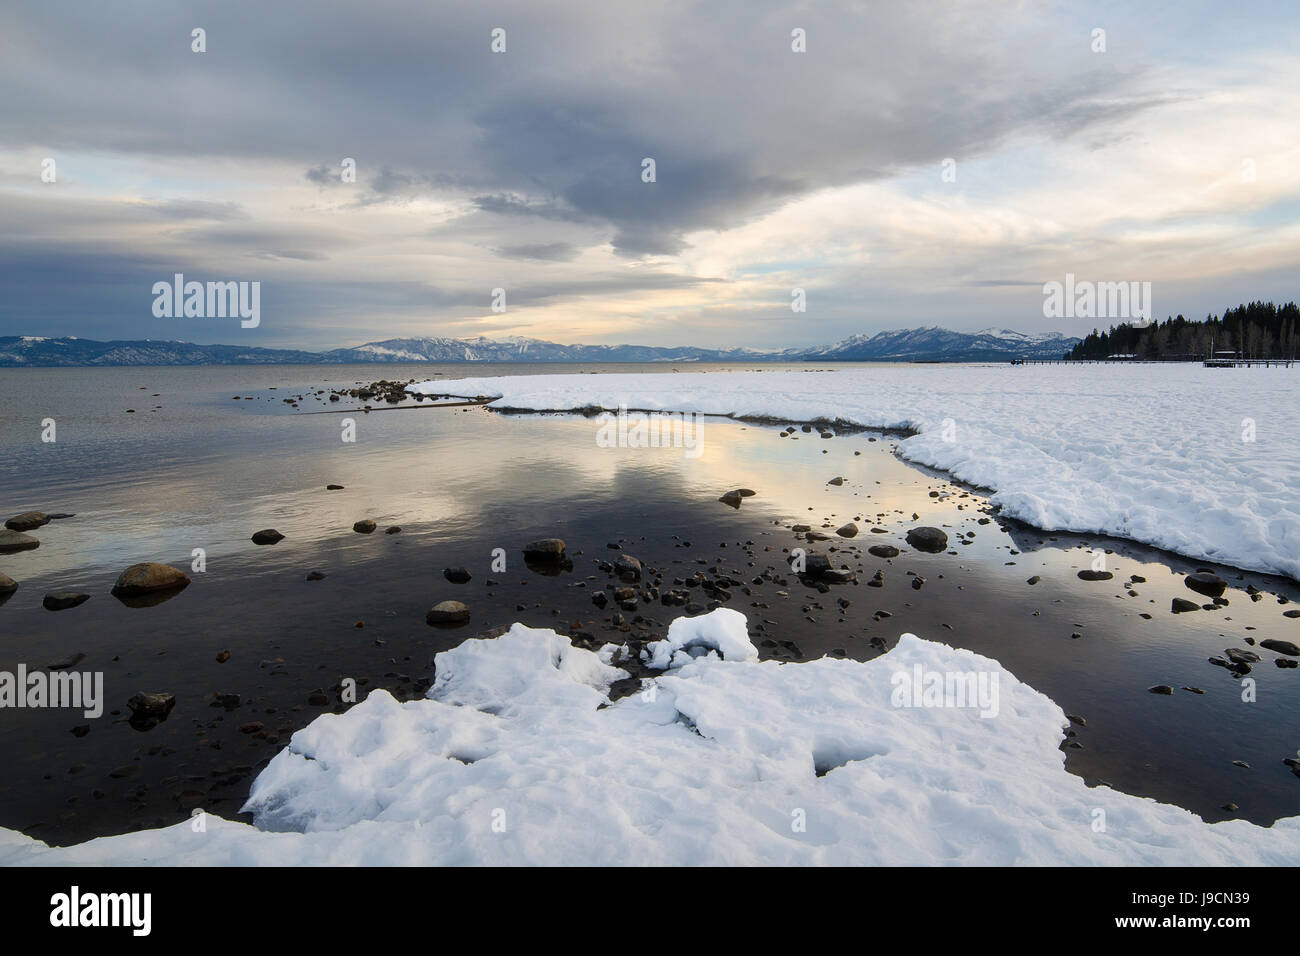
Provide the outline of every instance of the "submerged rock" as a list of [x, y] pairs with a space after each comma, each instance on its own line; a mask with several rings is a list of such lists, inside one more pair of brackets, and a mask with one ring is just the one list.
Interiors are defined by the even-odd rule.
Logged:
[[466, 583], [471, 580], [472, 576], [466, 568], [462, 567], [449, 567], [444, 569], [443, 574], [444, 578], [450, 582], [459, 584]]
[[62, 591], [58, 592], [50, 592], [45, 595], [43, 601], [43, 606], [48, 610], [54, 611], [73, 608], [83, 603], [89, 599], [91, 595], [79, 592]]
[[163, 716], [170, 712], [175, 704], [175, 695], [168, 693], [152, 693], [138, 692], [128, 700], [128, 707], [132, 712], [149, 716]]
[[888, 558], [897, 557], [900, 553], [898, 548], [892, 545], [879, 544], [868, 547], [868, 552], [875, 557]]

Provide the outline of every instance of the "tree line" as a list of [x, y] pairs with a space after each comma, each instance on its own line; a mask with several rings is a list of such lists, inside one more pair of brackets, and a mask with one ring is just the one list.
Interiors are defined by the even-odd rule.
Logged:
[[1297, 355], [1297, 336], [1300, 331], [1300, 309], [1294, 301], [1278, 306], [1273, 303], [1257, 301], [1224, 310], [1222, 316], [1207, 315], [1204, 320], [1190, 320], [1181, 315], [1158, 322], [1146, 324], [1120, 323], [1103, 332], [1095, 329], [1066, 355], [1066, 359], [1104, 359], [1118, 354], [1148, 360], [1200, 360], [1210, 357], [1211, 352], [1233, 351], [1243, 358], [1258, 359], [1295, 359]]

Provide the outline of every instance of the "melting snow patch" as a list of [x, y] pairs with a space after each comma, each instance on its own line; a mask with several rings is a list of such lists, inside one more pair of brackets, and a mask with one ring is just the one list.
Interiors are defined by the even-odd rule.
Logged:
[[[983, 656], [904, 634], [892, 652], [866, 663], [831, 658], [796, 664], [757, 661], [739, 613], [723, 609], [679, 624], [668, 642], [673, 667], [655, 679], [655, 692], [608, 702], [607, 689], [625, 673], [550, 631], [516, 625], [502, 638], [469, 641], [437, 657], [437, 679], [426, 699], [401, 703], [380, 689], [342, 715], [322, 715], [300, 731], [257, 778], [245, 808], [254, 815], [254, 827], [209, 816], [203, 833], [189, 823], [54, 849], [14, 831], [0, 830], [0, 863], [23, 865], [138, 864], [184, 865], [727, 864], [1294, 864], [1300, 857], [1300, 817], [1264, 829], [1240, 820], [1208, 825], [1187, 810], [1086, 785], [1065, 770], [1060, 744], [1066, 719], [1058, 706]], [[893, 707], [894, 673], [919, 666], [928, 672], [996, 672], [1002, 689], [997, 716], [988, 720], [969, 707]], [[684, 653], [694, 640], [711, 649], [701, 658]]]

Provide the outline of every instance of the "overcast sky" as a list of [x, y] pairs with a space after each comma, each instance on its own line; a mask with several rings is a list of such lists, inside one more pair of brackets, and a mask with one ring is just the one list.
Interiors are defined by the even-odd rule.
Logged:
[[[1151, 281], [1155, 313], [1200, 316], [1247, 299], [1296, 299], [1300, 257], [1300, 10], [1295, 3], [827, 2], [384, 2], [40, 2], [0, 10], [0, 333], [329, 348], [400, 336], [528, 336], [563, 342], [775, 347], [828, 343], [858, 333], [926, 325], [1083, 333], [1103, 321], [1043, 318], [1043, 283], [1054, 280]], [[261, 327], [213, 318], [154, 318], [152, 285], [180, 272], [192, 280], [261, 282]], [[807, 312], [791, 311], [791, 289], [805, 289]], [[506, 312], [491, 311], [493, 288], [506, 289]], [[343, 159], [356, 160], [356, 182], [341, 181]], [[206, 30], [206, 53], [192, 51], [194, 28]], [[806, 31], [806, 53], [791, 50], [794, 29]], [[493, 29], [505, 30], [505, 53], [492, 52]], [[656, 182], [642, 182], [644, 158], [654, 158]], [[44, 160], [54, 159], [55, 182], [42, 182]]]

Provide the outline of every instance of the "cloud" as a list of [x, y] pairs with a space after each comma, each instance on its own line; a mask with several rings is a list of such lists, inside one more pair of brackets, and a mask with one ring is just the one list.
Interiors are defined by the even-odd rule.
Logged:
[[[474, 328], [619, 340], [632, 328], [659, 342], [668, 329], [691, 339], [787, 346], [791, 334], [822, 341], [893, 324], [1024, 325], [1036, 317], [1032, 286], [1064, 272], [1129, 268], [1156, 275], [1165, 289], [1205, 290], [1206, 269], [1225, 276], [1213, 307], [1245, 274], [1280, 275], [1300, 257], [1289, 205], [1297, 201], [1293, 40], [1283, 5], [1265, 4], [1249, 21], [1205, 0], [1170, 11], [1107, 4], [1086, 14], [1056, 3], [973, 0], [937, 8], [905, 2], [770, 5], [728, 0], [633, 6], [590, 2], [502, 2], [491, 9], [385, 0], [366, 6], [323, 0], [310, 7], [231, 0], [176, 7], [158, 0], [114, 8], [52, 0], [5, 13], [0, 225], [56, 258], [59, 281], [0, 300], [0, 331], [49, 332], [83, 306], [76, 270], [119, 267], [147, 263], [239, 278], [251, 263], [283, 299], [279, 335], [311, 325], [347, 338]], [[100, 316], [135, 316], [134, 281], [101, 284]], [[788, 310], [791, 286], [806, 287], [817, 310], [798, 322]], [[503, 318], [486, 307], [492, 288], [508, 288], [512, 310]], [[1107, 21], [1108, 52], [1090, 50], [1093, 13]], [[188, 34], [197, 23], [208, 31], [208, 52], [191, 53]], [[39, 183], [40, 161], [58, 157], [60, 183]], [[1251, 193], [1239, 188], [1243, 157], [1259, 168]], [[507, 52], [491, 52], [489, 29], [507, 29]], [[807, 30], [807, 53], [791, 52], [790, 30]], [[356, 160], [356, 182], [339, 176], [344, 157]], [[943, 160], [955, 160], [956, 182], [939, 180]], [[655, 159], [656, 181], [641, 180], [644, 158]]]

